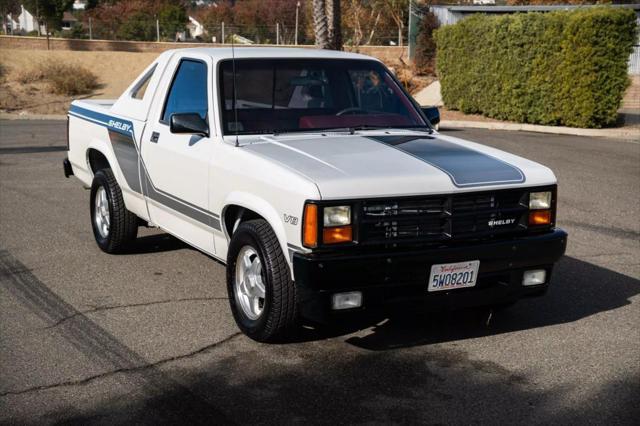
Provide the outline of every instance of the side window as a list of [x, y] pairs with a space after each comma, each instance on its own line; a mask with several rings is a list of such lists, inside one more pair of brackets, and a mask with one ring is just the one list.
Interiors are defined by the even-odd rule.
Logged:
[[207, 66], [202, 62], [194, 60], [182, 60], [175, 75], [169, 91], [162, 116], [162, 122], [168, 122], [172, 114], [177, 113], [197, 113], [204, 119], [206, 119], [208, 108], [207, 79]]
[[156, 67], [155, 65], [144, 77], [138, 84], [131, 93], [131, 97], [135, 99], [141, 100], [143, 99], [147, 89], [150, 81], [155, 71]]

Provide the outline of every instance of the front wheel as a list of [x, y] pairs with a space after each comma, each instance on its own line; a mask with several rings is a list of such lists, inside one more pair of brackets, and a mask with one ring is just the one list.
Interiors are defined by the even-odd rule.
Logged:
[[274, 232], [265, 220], [250, 220], [240, 224], [233, 236], [229, 248], [227, 260], [227, 286], [231, 310], [238, 326], [244, 334], [257, 341], [266, 342], [284, 339], [297, 328], [297, 318], [296, 289], [290, 275], [289, 267]]
[[91, 220], [94, 236], [100, 249], [108, 253], [114, 253], [119, 252], [126, 248], [127, 244], [136, 238], [138, 229], [138, 217], [126, 209], [120, 188], [111, 169], [102, 169], [95, 173], [91, 188], [90, 203]]

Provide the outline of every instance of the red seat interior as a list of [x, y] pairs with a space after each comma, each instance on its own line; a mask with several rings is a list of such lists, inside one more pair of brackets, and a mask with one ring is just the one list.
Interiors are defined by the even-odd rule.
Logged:
[[319, 128], [317, 129], [330, 128], [351, 127], [360, 125], [381, 126], [408, 126], [414, 124], [405, 116], [397, 114], [367, 114], [365, 115], [352, 114], [343, 116], [329, 115], [302, 116], [299, 120], [299, 128], [306, 129]]

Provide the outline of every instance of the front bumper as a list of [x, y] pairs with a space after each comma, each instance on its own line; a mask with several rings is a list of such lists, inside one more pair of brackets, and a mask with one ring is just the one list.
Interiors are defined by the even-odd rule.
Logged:
[[[508, 303], [523, 297], [541, 295], [547, 290], [553, 266], [565, 252], [568, 236], [563, 230], [557, 229], [548, 233], [505, 240], [480, 242], [461, 245], [413, 250], [397, 249], [375, 252], [316, 254], [306, 255], [296, 252], [292, 258], [300, 310], [303, 317], [320, 322], [326, 322], [358, 312], [412, 307], [423, 310], [437, 310]], [[428, 275], [433, 264], [453, 263], [479, 259], [480, 265], [476, 286], [437, 292], [427, 292]], [[363, 294], [363, 307], [357, 309], [341, 311], [331, 311], [331, 298], [334, 293], [360, 290]], [[534, 286], [522, 286], [523, 271], [530, 269], [545, 269], [547, 273], [546, 283]]]

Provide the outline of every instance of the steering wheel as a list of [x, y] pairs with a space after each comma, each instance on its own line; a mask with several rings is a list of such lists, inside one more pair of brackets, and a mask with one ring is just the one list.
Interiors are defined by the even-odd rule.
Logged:
[[359, 107], [349, 107], [339, 111], [334, 115], [339, 116], [341, 116], [348, 113], [353, 113], [360, 112], [367, 113], [367, 111]]

